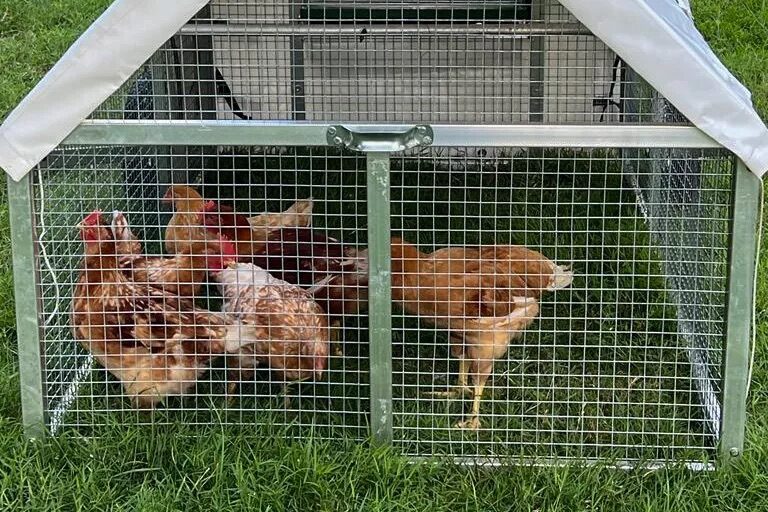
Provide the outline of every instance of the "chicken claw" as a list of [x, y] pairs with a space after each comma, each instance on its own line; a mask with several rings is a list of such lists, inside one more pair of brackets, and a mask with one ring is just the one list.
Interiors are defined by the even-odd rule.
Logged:
[[468, 419], [457, 423], [455, 427], [469, 430], [478, 430], [481, 425], [479, 417], [480, 415], [480, 405], [486, 383], [481, 384], [475, 384], [473, 391], [473, 403], [471, 413]]
[[238, 382], [230, 382], [227, 387], [227, 397], [226, 402], [231, 405], [235, 401], [236, 395], [238, 388]]
[[473, 389], [465, 385], [466, 386], [456, 386], [444, 391], [428, 392], [427, 395], [430, 396], [438, 397], [455, 399], [456, 398], [469, 397], [473, 397], [474, 394]]
[[466, 420], [455, 423], [455, 427], [457, 428], [474, 431], [479, 429], [481, 425], [480, 420], [478, 416], [473, 416]]
[[450, 398], [469, 397], [474, 397], [474, 390], [468, 386], [468, 376], [469, 362], [463, 359], [459, 361], [459, 370], [457, 386], [448, 388], [448, 390], [439, 392], [430, 392], [426, 394], [430, 396]]
[[283, 399], [283, 408], [287, 410], [291, 408], [292, 402], [292, 398], [290, 395], [292, 388], [300, 386], [301, 383], [310, 380], [310, 377], [300, 379], [290, 382], [286, 382], [283, 386], [282, 391], [277, 395], [278, 399], [281, 395]]

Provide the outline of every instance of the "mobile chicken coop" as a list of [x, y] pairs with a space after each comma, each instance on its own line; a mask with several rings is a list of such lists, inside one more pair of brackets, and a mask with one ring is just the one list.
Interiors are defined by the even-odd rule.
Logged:
[[[623, 465], [684, 462], [700, 468], [740, 455], [743, 447], [761, 175], [768, 169], [768, 131], [753, 109], [749, 93], [722, 66], [696, 30], [685, 4], [671, 0], [606, 1], [548, 0], [421, 1], [315, 0], [116, 0], [0, 127], [0, 165], [10, 176], [9, 184], [24, 421], [31, 435], [72, 427], [88, 431], [115, 421], [260, 424], [296, 437], [365, 439], [371, 436], [415, 457], [446, 455], [473, 462], [597, 460]], [[312, 227], [352, 246], [369, 248], [369, 312], [344, 317], [340, 351], [333, 353], [323, 379], [300, 383], [280, 401], [269, 372], [261, 373], [228, 401], [223, 368], [214, 364], [186, 394], [149, 413], [134, 410], [117, 381], [73, 337], [69, 314], [84, 252], [76, 224], [93, 209], [122, 210], [149, 254], [162, 255], [163, 232], [172, 212], [162, 199], [169, 185], [194, 185], [203, 196], [248, 214], [281, 211], [298, 199], [314, 198]], [[390, 238], [395, 234], [426, 250], [487, 244], [521, 244], [573, 269], [571, 286], [543, 296], [536, 320], [496, 359], [481, 406], [482, 426], [474, 431], [455, 427], [471, 402], [428, 395], [454, 383], [458, 369], [447, 333], [392, 305]], [[209, 286], [199, 299], [212, 310], [218, 307], [215, 289]]]

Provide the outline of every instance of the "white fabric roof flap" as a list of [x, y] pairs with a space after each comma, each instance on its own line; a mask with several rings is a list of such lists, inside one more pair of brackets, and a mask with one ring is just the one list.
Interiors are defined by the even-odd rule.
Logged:
[[689, 17], [693, 16], [689, 0], [676, 0], [680, 8], [684, 10]]
[[[719, 61], [695, 27], [689, 15], [687, 0], [560, 0], [581, 22], [606, 43], [701, 130], [740, 157], [755, 174], [761, 177], [768, 169], [768, 129], [753, 108], [750, 94]], [[120, 87], [167, 40], [206, 4], [208, 0], [175, 0], [171, 2], [148, 0], [116, 0], [82, 36], [0, 126], [0, 165], [14, 180], [19, 180], [41, 161], [104, 101]]]
[[768, 170], [768, 129], [755, 110], [751, 100], [751, 94], [725, 67], [709, 47], [684, 8], [671, 0], [640, 0], [626, 1], [604, 0], [560, 0], [561, 4], [603, 41], [701, 130], [740, 157], [757, 176], [762, 177]]
[[179, 0], [167, 1], [145, 0], [116, 0], [74, 44], [0, 126], [0, 167], [15, 180], [19, 180], [41, 161], [85, 119], [128, 80], [152, 55], [206, 4], [207, 0]]

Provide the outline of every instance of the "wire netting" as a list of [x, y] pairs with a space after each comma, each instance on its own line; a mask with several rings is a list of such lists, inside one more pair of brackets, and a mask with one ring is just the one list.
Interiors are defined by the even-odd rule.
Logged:
[[[456, 148], [434, 147], [391, 156], [392, 231], [427, 252], [440, 248], [490, 244], [522, 244], [573, 270], [571, 286], [542, 296], [537, 317], [494, 363], [480, 408], [481, 429], [472, 432], [454, 425], [468, 414], [471, 401], [430, 396], [456, 382], [458, 368], [447, 333], [393, 305], [392, 362], [395, 445], [405, 454], [419, 456], [445, 454], [476, 459], [515, 457], [639, 460], [700, 460], [713, 456], [719, 433], [719, 415], [733, 158], [722, 150], [675, 150]], [[135, 410], [115, 375], [107, 373], [73, 337], [70, 318], [74, 285], [82, 269], [83, 247], [76, 225], [93, 209], [122, 210], [150, 256], [164, 255], [163, 236], [172, 209], [161, 200], [170, 184], [194, 185], [202, 195], [249, 215], [282, 211], [297, 200], [313, 197], [312, 229], [361, 250], [367, 241], [366, 191], [366, 156], [336, 149], [289, 147], [111, 147], [62, 147], [51, 155], [36, 172], [34, 207], [37, 240], [46, 406], [50, 427], [88, 430], [114, 421], [258, 424], [288, 429], [293, 436], [362, 439], [369, 435], [368, 317], [364, 312], [344, 316], [340, 351], [332, 350], [324, 378], [300, 383], [283, 394], [283, 381], [264, 369], [232, 395], [227, 390], [227, 358], [216, 358], [182, 397], [174, 397], [152, 412]], [[198, 306], [218, 311], [222, 300], [215, 286], [206, 285], [194, 299]]]
[[[325, 2], [271, 0], [266, 2], [214, 0], [165, 44], [128, 85], [93, 114], [98, 119], [156, 119], [283, 120], [382, 123], [580, 123], [655, 122], [654, 93], [614, 53], [554, 0], [471, 1], [439, 0], [424, 2], [341, 0]], [[686, 123], [685, 119], [665, 119], [666, 123]], [[628, 102], [633, 102], [633, 116], [628, 116]]]

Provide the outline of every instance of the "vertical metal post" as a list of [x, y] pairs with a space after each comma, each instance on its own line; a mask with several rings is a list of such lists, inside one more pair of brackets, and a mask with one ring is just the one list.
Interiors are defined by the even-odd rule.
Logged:
[[[291, 53], [291, 62], [290, 67], [291, 75], [292, 97], [292, 107], [294, 120], [306, 120], [305, 89], [304, 52], [305, 37], [294, 35], [290, 37]], [[300, 19], [304, 0], [300, 2], [294, 3], [291, 8], [291, 15], [292, 21]]]
[[[545, 72], [544, 68], [545, 60], [545, 36], [531, 36], [530, 60], [529, 109], [529, 122], [543, 122], [544, 118], [544, 84]], [[544, 13], [543, 4], [544, 0], [533, 0], [531, 4], [531, 22], [542, 22]]]
[[741, 455], [744, 441], [746, 414], [746, 399], [753, 307], [754, 279], [756, 268], [757, 242], [757, 230], [761, 181], [738, 160], [734, 179], [730, 252], [726, 340], [723, 376], [724, 382], [722, 394], [722, 423], [720, 445], [721, 461], [726, 462]]
[[32, 182], [31, 173], [17, 183], [9, 178], [8, 183], [9, 206], [13, 260], [15, 300], [21, 393], [22, 416], [25, 434], [29, 438], [41, 437], [45, 432], [45, 423], [40, 332], [37, 298], [37, 271], [35, 261], [35, 242], [33, 224]]
[[372, 152], [367, 154], [367, 200], [369, 267], [369, 306], [371, 427], [373, 440], [381, 444], [390, 444], [392, 440], [392, 364], [391, 341], [391, 268], [390, 235], [390, 159], [388, 153]]
[[[217, 120], [217, 94], [216, 67], [214, 61], [213, 36], [200, 34], [181, 35], [170, 40], [179, 47], [174, 58], [178, 59], [171, 93], [172, 119], [191, 120]], [[172, 146], [169, 153], [170, 157], [163, 164], [171, 164], [168, 172], [162, 171], [158, 173], [161, 181], [187, 182], [191, 178], [187, 169], [190, 153], [190, 148]], [[189, 23], [194, 23], [198, 20], [209, 20], [213, 17], [210, 3], [199, 11]]]
[[[180, 36], [180, 76], [176, 77], [178, 81], [178, 99], [181, 103], [177, 112], [181, 118], [186, 120], [195, 119], [216, 119], [216, 81], [213, 46], [213, 37], [209, 35], [194, 34]], [[192, 23], [197, 19], [207, 20], [211, 18], [211, 8], [208, 4], [200, 10], [195, 16]]]

